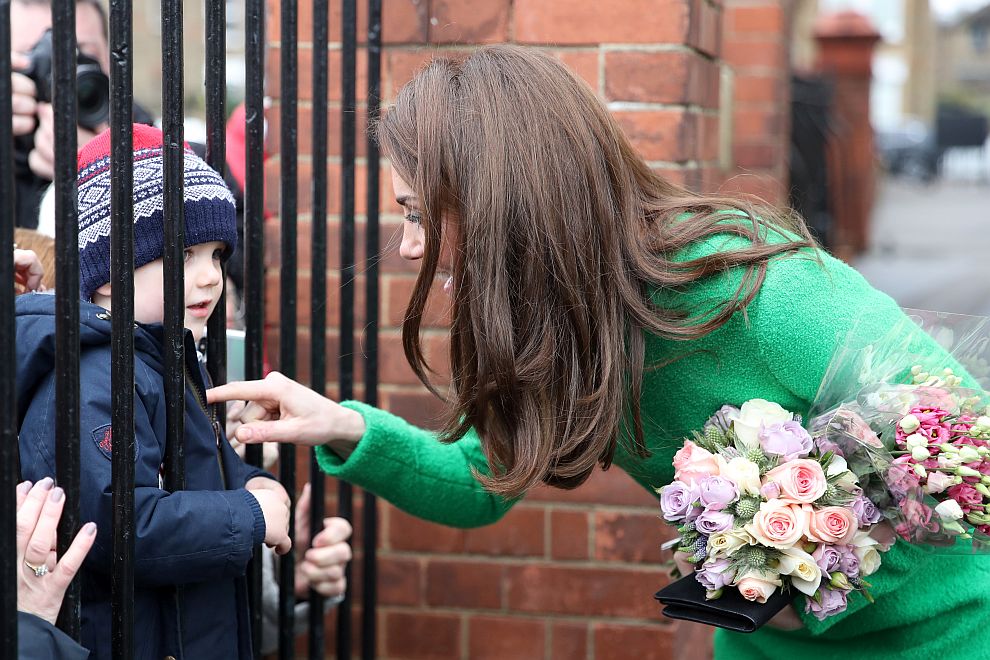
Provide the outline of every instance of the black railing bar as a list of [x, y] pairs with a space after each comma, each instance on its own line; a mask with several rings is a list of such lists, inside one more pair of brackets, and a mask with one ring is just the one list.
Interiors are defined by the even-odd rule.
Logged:
[[[80, 413], [79, 350], [79, 285], [77, 235], [77, 140], [75, 4], [72, 0], [58, 0], [52, 4], [53, 34], [53, 107], [54, 117], [56, 214], [57, 236], [56, 306], [56, 478], [67, 495], [59, 528], [57, 548], [60, 554], [68, 548], [80, 524], [79, 500], [80, 484], [79, 417]], [[59, 624], [67, 634], [78, 639], [80, 627], [80, 603], [79, 580], [68, 590], [60, 614]]]
[[[19, 479], [17, 438], [14, 297], [13, 286], [7, 286], [0, 294], [0, 336], [11, 338], [0, 349], [0, 559], [2, 574], [0, 578], [0, 656], [12, 658], [17, 656], [17, 572], [20, 568], [15, 561], [16, 501], [15, 488]], [[0, 0], [0, 254], [12, 254], [15, 217], [14, 157], [12, 119], [10, 0]], [[12, 259], [0, 260], [0, 282], [11, 282], [15, 279]]]
[[[326, 360], [327, 234], [326, 226], [328, 125], [327, 112], [312, 112], [312, 138], [311, 269], [310, 359], [311, 387], [322, 395], [326, 389]], [[313, 0], [313, 48], [312, 97], [314, 107], [320, 107], [328, 95], [328, 3], [323, 0]], [[309, 614], [308, 655], [311, 660], [322, 660], [325, 655], [325, 636], [324, 597], [313, 589], [309, 589]], [[311, 540], [322, 526], [325, 513], [325, 476], [317, 464], [315, 450], [310, 451], [310, 467], [311, 499], [310, 520]]]
[[[339, 393], [340, 399], [351, 399], [353, 395], [354, 363], [353, 354], [354, 313], [355, 229], [354, 225], [355, 189], [355, 119], [357, 26], [356, 0], [343, 0], [342, 8], [341, 99], [341, 191], [340, 226], [340, 282]], [[350, 589], [338, 607], [337, 630], [337, 658], [350, 658], [352, 646], [352, 599]], [[338, 490], [338, 515], [348, 520], [353, 520], [353, 493], [350, 484], [340, 480]], [[345, 569], [346, 583], [351, 584], [352, 567], [350, 562]]]
[[[297, 120], [298, 73], [297, 68], [297, 0], [281, 0], [280, 7], [281, 40], [280, 51], [280, 165], [281, 169], [280, 186], [281, 252], [280, 291], [279, 367], [288, 378], [296, 378], [297, 348], [296, 344], [297, 260], [297, 160], [298, 151]], [[290, 660], [294, 657], [295, 607], [295, 553], [289, 552], [280, 558], [278, 611], [279, 633], [279, 660]], [[294, 537], [294, 506], [296, 486], [296, 450], [294, 445], [283, 444], [279, 446], [279, 477], [293, 504], [289, 519], [289, 536]]]
[[114, 659], [127, 660], [134, 656], [134, 500], [135, 458], [134, 415], [134, 352], [133, 329], [134, 316], [133, 257], [133, 118], [132, 5], [129, 0], [112, 0], [110, 36], [111, 58], [111, 272], [118, 274], [111, 289], [112, 325], [111, 349], [112, 359], [112, 427], [114, 434], [112, 446], [112, 538], [111, 607], [112, 611], [111, 648]]
[[[377, 256], [379, 248], [380, 164], [378, 144], [371, 133], [366, 132], [366, 199], [365, 256], [367, 263], [365, 281], [364, 383], [366, 403], [378, 406], [378, 354], [379, 278]], [[363, 494], [362, 585], [362, 660], [372, 660], [376, 657], [378, 508], [376, 496], [365, 490]], [[368, 86], [366, 108], [368, 126], [374, 126], [379, 116], [381, 91], [381, 50], [382, 0], [368, 0], [367, 73]]]
[[[245, 30], [246, 124], [246, 160], [244, 197], [245, 275], [244, 281], [245, 331], [245, 376], [249, 381], [263, 377], [264, 313], [264, 164], [263, 160], [264, 120], [264, 72], [265, 16], [266, 4], [264, 0], [246, 0]], [[262, 622], [262, 553], [258, 545], [248, 569], [248, 590], [251, 609], [251, 624], [254, 658], [260, 658]], [[244, 456], [251, 465], [261, 466], [263, 461], [261, 445], [248, 445]]]
[[184, 170], [182, 8], [182, 0], [161, 0], [162, 54], [163, 70], [171, 73], [162, 77], [163, 176], [164, 272], [163, 284], [164, 302], [164, 343], [166, 418], [165, 487], [170, 492], [184, 489], [184, 401], [185, 383], [184, 316], [185, 312], [184, 291]]
[[[223, 175], [226, 168], [226, 125], [226, 0], [208, 0], [206, 8], [206, 46], [205, 53], [207, 65], [205, 71], [207, 136], [206, 141], [206, 161], [214, 170]], [[227, 382], [226, 309], [226, 290], [225, 286], [207, 324], [207, 369], [213, 385], [219, 385]], [[214, 413], [216, 420], [225, 420], [225, 404], [217, 403]], [[223, 277], [226, 284], [226, 265], [223, 266]]]

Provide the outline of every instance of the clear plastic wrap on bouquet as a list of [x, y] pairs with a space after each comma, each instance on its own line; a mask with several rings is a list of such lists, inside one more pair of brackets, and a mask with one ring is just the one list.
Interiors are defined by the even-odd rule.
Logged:
[[876, 505], [902, 539], [935, 552], [990, 552], [990, 417], [986, 416], [990, 383], [990, 318], [908, 310], [906, 319], [880, 333], [863, 331], [870, 323], [856, 323], [846, 338], [841, 338], [811, 408], [808, 428], [824, 451], [833, 450], [845, 458], [851, 470], [859, 475], [863, 494]]

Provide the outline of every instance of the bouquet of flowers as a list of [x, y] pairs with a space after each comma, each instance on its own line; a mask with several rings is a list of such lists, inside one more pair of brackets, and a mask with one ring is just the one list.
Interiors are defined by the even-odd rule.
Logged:
[[824, 436], [814, 437], [801, 425], [800, 418], [775, 403], [755, 398], [738, 408], [724, 405], [692, 440], [687, 440], [674, 458], [675, 480], [660, 489], [662, 512], [667, 521], [678, 525], [680, 551], [689, 555], [698, 568], [694, 575], [710, 600], [719, 599], [727, 588], [736, 589], [746, 600], [764, 603], [775, 591], [795, 589], [805, 595], [807, 610], [822, 618], [845, 609], [847, 594], [854, 589], [868, 593], [867, 577], [880, 566], [879, 543], [868, 533], [882, 518], [881, 512], [863, 493], [858, 476], [839, 453], [823, 445]]
[[[714, 607], [726, 595], [761, 604], [775, 597], [778, 611], [796, 591], [804, 595], [805, 610], [822, 619], [845, 610], [848, 594], [858, 590], [870, 599], [868, 577], [880, 567], [882, 554], [897, 537], [935, 551], [990, 551], [990, 412], [986, 390], [990, 384], [990, 319], [911, 311], [909, 320], [870, 342], [859, 342], [856, 326], [834, 355], [810, 412], [806, 428], [797, 415], [772, 402], [756, 399], [719, 409], [674, 456], [675, 480], [659, 489], [664, 519], [678, 528], [677, 548], [696, 568], [693, 577]], [[918, 353], [918, 325], [936, 339], [939, 349]], [[967, 388], [955, 369], [969, 377]]]

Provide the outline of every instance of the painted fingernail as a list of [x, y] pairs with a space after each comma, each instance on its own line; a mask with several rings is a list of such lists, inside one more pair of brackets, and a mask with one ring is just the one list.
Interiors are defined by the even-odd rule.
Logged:
[[52, 488], [54, 484], [54, 480], [50, 477], [46, 477], [37, 483], [43, 490], [48, 490]]
[[21, 483], [17, 486], [16, 491], [18, 494], [23, 495], [29, 492], [32, 486], [32, 482], [26, 481]]
[[64, 491], [61, 487], [57, 487], [52, 490], [50, 496], [51, 502], [60, 502], [64, 495]]
[[87, 522], [81, 529], [86, 535], [91, 536], [95, 534], [97, 530], [97, 525], [93, 522]]

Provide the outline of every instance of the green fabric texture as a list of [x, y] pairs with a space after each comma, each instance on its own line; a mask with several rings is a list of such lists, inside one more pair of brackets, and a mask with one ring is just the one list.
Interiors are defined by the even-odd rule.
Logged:
[[[871, 287], [855, 270], [823, 253], [805, 250], [772, 259], [760, 292], [744, 312], [738, 312], [722, 327], [699, 340], [680, 342], [648, 337], [645, 364], [666, 366], [646, 369], [641, 399], [643, 424], [651, 456], [644, 460], [619, 447], [614, 463], [650, 492], [673, 479], [672, 457], [687, 436], [724, 403], [740, 404], [751, 398], [763, 398], [804, 414], [813, 400], [835, 347], [857, 320], [861, 338], [878, 337], [905, 317], [893, 300]], [[821, 622], [803, 612], [803, 598], [795, 601], [806, 627], [790, 633], [765, 628], [749, 636], [717, 630], [715, 646], [718, 660], [813, 657], [817, 660], [867, 658], [874, 660], [990, 657], [990, 630], [980, 623], [990, 610], [990, 556], [937, 555], [899, 542], [883, 556], [881, 569], [870, 578], [875, 604], [853, 594], [846, 612]], [[365, 488], [413, 515], [447, 525], [466, 527], [493, 524], [513, 503], [485, 492], [472, 476], [472, 469], [488, 472], [476, 433], [450, 445], [440, 444], [432, 433], [421, 430], [386, 412], [355, 402], [344, 403], [364, 416], [368, 428], [353, 454], [343, 462], [328, 448], [318, 448], [319, 463], [327, 473]], [[677, 292], [656, 293], [657, 302], [703, 313], [734, 294], [743, 278], [742, 269], [734, 269]], [[687, 260], [746, 245], [745, 239], [722, 234], [690, 248], [677, 258]], [[918, 329], [914, 349], [938, 352], [937, 345]], [[651, 598], [650, 584], [631, 597]]]

